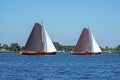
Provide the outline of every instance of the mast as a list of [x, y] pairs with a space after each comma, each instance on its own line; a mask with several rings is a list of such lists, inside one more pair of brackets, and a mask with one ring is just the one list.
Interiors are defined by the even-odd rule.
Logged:
[[90, 27], [88, 27], [89, 35], [89, 41], [90, 53], [91, 51], [91, 36]]
[[42, 33], [42, 51], [44, 52], [45, 51], [44, 48], [44, 31], [43, 26], [43, 22], [41, 21]]

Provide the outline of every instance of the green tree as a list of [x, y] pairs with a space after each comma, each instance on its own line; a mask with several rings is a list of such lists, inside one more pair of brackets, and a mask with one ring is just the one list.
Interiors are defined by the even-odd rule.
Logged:
[[109, 49], [107, 45], [105, 48], [105, 50], [108, 50]]
[[24, 50], [25, 46], [23, 46], [22, 45], [21, 50]]
[[10, 51], [15, 51], [16, 52], [21, 50], [21, 48], [19, 44], [17, 43], [12, 43], [10, 46]]
[[57, 50], [61, 50], [62, 45], [57, 42], [53, 42]]
[[3, 44], [2, 48], [6, 50], [9, 50], [9, 46], [7, 44]]
[[67, 46], [62, 45], [57, 42], [53, 42], [57, 50], [63, 50], [68, 51], [72, 51], [75, 46], [71, 46], [67, 45]]
[[2, 48], [1, 43], [0, 45], [0, 51]]
[[120, 45], [118, 45], [116, 49], [118, 51], [120, 51]]

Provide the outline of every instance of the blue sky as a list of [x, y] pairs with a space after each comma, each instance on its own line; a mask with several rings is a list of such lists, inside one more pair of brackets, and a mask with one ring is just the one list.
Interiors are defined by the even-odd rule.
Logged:
[[35, 22], [40, 22], [42, 21], [48, 32], [52, 40], [55, 41], [62, 43], [60, 44], [69, 45], [75, 45], [79, 37], [81, 32], [84, 27], [90, 27], [91, 30], [100, 46], [104, 47], [107, 46], [114, 47], [120, 44], [120, 0], [0, 0], [0, 43], [3, 44], [7, 43], [8, 44], [15, 42], [19, 43], [20, 45], [24, 45], [32, 29]]

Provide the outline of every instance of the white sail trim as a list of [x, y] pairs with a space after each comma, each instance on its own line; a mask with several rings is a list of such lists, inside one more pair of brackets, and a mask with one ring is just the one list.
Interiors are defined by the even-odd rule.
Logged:
[[48, 34], [45, 28], [46, 27], [43, 27], [44, 37], [44, 51], [47, 52], [57, 52], [56, 48], [55, 47]]
[[100, 48], [93, 35], [91, 31], [90, 35], [91, 39], [91, 52], [95, 53], [98, 52], [102, 52], [102, 50]]

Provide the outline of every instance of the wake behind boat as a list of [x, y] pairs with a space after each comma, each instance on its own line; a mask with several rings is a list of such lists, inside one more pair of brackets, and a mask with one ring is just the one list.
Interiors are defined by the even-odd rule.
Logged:
[[100, 48], [93, 35], [91, 31], [90, 33], [90, 30], [86, 28], [84, 28], [77, 43], [73, 51], [71, 51], [71, 54], [84, 55], [97, 54], [101, 54], [102, 50]]
[[20, 52], [20, 54], [27, 55], [53, 55], [57, 53], [57, 51], [48, 34], [45, 28], [45, 26], [44, 28], [42, 22], [41, 24], [37, 23], [35, 23], [35, 24], [30, 35], [26, 44], [24, 50]]

